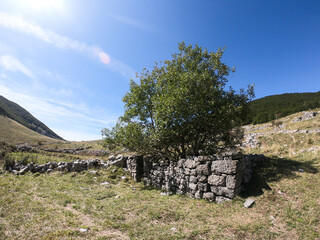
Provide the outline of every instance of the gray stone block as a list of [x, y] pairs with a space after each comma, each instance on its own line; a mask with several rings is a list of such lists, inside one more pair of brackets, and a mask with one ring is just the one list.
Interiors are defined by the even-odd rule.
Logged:
[[203, 183], [207, 182], [207, 176], [198, 176], [198, 180], [199, 182], [203, 182]]
[[220, 204], [226, 201], [231, 201], [231, 199], [221, 196], [216, 196], [216, 200], [215, 201], [219, 204]]
[[242, 182], [242, 178], [241, 173], [237, 173], [236, 175], [227, 175], [226, 180], [226, 187], [229, 188], [238, 188], [236, 187], [240, 186], [241, 182]]
[[215, 173], [219, 173], [234, 174], [237, 172], [238, 162], [239, 164], [238, 160], [219, 160], [217, 161], [213, 161], [211, 167], [212, 172]]
[[191, 169], [196, 168], [197, 164], [194, 160], [188, 159], [187, 159], [184, 164], [184, 167], [187, 168]]
[[197, 199], [201, 199], [203, 194], [202, 195], [202, 191], [198, 190], [195, 194], [195, 198]]
[[191, 169], [190, 172], [191, 177], [192, 176], [196, 176], [197, 174], [196, 169]]
[[199, 182], [196, 184], [198, 185], [198, 189], [204, 192], [207, 192], [209, 189], [209, 185], [207, 183], [203, 183]]
[[189, 186], [188, 187], [192, 190], [197, 190], [197, 184], [193, 183], [189, 183]]
[[234, 189], [230, 189], [226, 187], [211, 186], [211, 192], [215, 193], [217, 195], [221, 196], [225, 196], [229, 198], [234, 198], [236, 194], [235, 190]]
[[250, 199], [246, 200], [246, 202], [244, 204], [245, 207], [248, 208], [252, 207], [255, 202], [253, 199]]
[[196, 168], [196, 171], [198, 175], [210, 175], [210, 165], [208, 164], [201, 164], [200, 166], [199, 164]]
[[209, 201], [209, 202], [213, 202], [215, 200], [215, 196], [214, 193], [210, 192], [207, 192], [203, 193], [203, 198]]
[[225, 181], [226, 177], [225, 176], [211, 175], [208, 178], [208, 182], [210, 185], [217, 186], [225, 186]]
[[193, 176], [190, 176], [189, 181], [191, 183], [197, 183], [197, 177]]
[[26, 171], [27, 173], [29, 169], [27, 168], [29, 167], [25, 167], [23, 168], [19, 171], [20, 176], [21, 175], [22, 175], [26, 173]]
[[177, 166], [178, 168], [182, 168], [184, 166], [186, 159], [181, 159], [177, 162]]

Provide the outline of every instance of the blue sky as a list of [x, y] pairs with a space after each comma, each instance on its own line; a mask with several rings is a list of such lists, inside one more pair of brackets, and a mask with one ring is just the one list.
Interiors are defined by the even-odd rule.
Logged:
[[154, 62], [169, 59], [177, 50], [178, 43], [184, 41], [188, 44], [197, 44], [215, 52], [218, 47], [227, 47], [223, 61], [230, 66], [236, 66], [236, 71], [229, 79], [229, 84], [236, 89], [255, 83], [256, 98], [289, 92], [311, 92], [320, 91], [320, 1], [243, 0], [197, 1], [180, 0], [172, 1], [167, 0], [151, 1], [67, 0], [0, 0], [0, 94], [24, 107], [62, 137], [69, 140], [88, 140], [101, 138], [100, 132], [103, 127], [112, 127], [123, 112], [122, 96], [129, 90], [129, 80], [145, 67], [151, 69]]

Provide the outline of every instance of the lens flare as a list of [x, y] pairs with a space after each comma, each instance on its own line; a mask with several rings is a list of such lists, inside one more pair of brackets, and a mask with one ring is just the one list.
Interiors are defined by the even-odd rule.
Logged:
[[107, 54], [103, 52], [99, 52], [99, 54], [98, 55], [102, 63], [107, 64], [111, 63], [110, 62], [110, 58]]

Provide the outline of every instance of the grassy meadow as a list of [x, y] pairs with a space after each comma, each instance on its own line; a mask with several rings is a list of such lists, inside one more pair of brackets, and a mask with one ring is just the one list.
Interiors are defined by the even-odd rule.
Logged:
[[[123, 169], [115, 168], [97, 170], [96, 173], [88, 171], [79, 173], [60, 173], [15, 175], [3, 172], [0, 176], [0, 239], [320, 239], [320, 157], [319, 150], [308, 151], [319, 146], [320, 134], [278, 133], [275, 127], [267, 123], [267, 127], [261, 128], [265, 125], [256, 125], [247, 131], [264, 133], [259, 138], [261, 146], [255, 149], [244, 149], [245, 152], [264, 154], [267, 160], [256, 166], [252, 182], [246, 186], [244, 191], [232, 201], [219, 204], [193, 199], [181, 195], [162, 196], [160, 190], [147, 187], [140, 183], [134, 183]], [[285, 119], [279, 119], [286, 125], [280, 130], [313, 129], [319, 128], [319, 117], [296, 123], [290, 121], [297, 116], [290, 116]], [[40, 162], [68, 160], [66, 156], [49, 156], [38, 154], [32, 154], [27, 158]], [[242, 204], [249, 198], [255, 199], [255, 203], [252, 208], [247, 209]], [[26, 153], [13, 153], [16, 159], [26, 156]], [[99, 185], [106, 181], [110, 182], [110, 187]], [[83, 234], [80, 228], [88, 229]]]

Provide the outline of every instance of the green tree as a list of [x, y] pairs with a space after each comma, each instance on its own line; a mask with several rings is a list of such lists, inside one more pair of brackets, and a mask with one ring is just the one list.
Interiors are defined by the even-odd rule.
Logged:
[[105, 143], [110, 149], [118, 146], [142, 153], [176, 158], [202, 154], [204, 155], [216, 153], [219, 149], [233, 146], [239, 141], [237, 129], [245, 119], [248, 109], [247, 104], [254, 95], [252, 85], [246, 91], [242, 89], [237, 94], [232, 88], [226, 89], [227, 77], [235, 70], [220, 62], [225, 49], [219, 49], [215, 52], [211, 52], [198, 46], [187, 45], [183, 42], [179, 44], [179, 52], [172, 55], [172, 59], [159, 64], [156, 63], [151, 71], [145, 69], [137, 77], [141, 79], [139, 84], [131, 80], [129, 92], [122, 98], [125, 105], [125, 112], [113, 129], [105, 129], [101, 131], [105, 139]]

